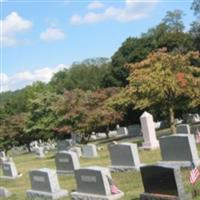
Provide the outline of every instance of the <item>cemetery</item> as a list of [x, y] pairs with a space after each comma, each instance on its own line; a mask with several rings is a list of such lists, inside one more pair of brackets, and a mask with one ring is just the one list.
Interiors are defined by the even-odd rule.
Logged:
[[1, 23], [0, 40], [1, 45], [0, 72], [0, 200], [139, 200], [200, 200], [200, 0], [108, 0], [0, 0]]
[[[8, 157], [2, 150], [0, 155], [3, 160], [1, 166], [2, 170], [0, 180], [0, 192], [1, 196], [9, 200], [42, 199], [55, 199], [96, 200], [108, 200], [121, 199], [128, 200], [132, 199], [137, 200], [147, 200], [151, 199], [160, 200], [188, 200], [192, 199], [196, 200], [200, 199], [199, 193], [200, 182], [195, 185], [191, 185], [189, 178], [190, 169], [194, 166], [199, 166], [199, 160], [200, 146], [196, 143], [194, 133], [184, 133], [180, 133], [180, 127], [177, 128], [177, 134], [171, 135], [168, 129], [163, 129], [156, 132], [156, 126], [149, 128], [152, 124], [152, 116], [145, 112], [140, 119], [143, 135], [127, 137], [127, 134], [113, 135], [109, 141], [106, 138], [98, 139], [92, 143], [85, 145], [76, 142], [75, 140], [67, 139], [57, 142], [57, 145], [46, 153], [45, 156], [39, 159], [35, 154], [40, 147], [33, 148], [32, 153], [25, 153], [22, 151], [12, 155], [12, 151], [8, 152], [12, 157]], [[146, 136], [149, 149], [143, 148]], [[157, 148], [151, 148], [151, 142], [155, 142]], [[117, 188], [114, 194], [112, 190], [112, 183]], [[192, 128], [198, 128], [200, 124], [194, 124]], [[146, 116], [145, 120], [142, 118]], [[46, 146], [41, 143], [40, 145]]]

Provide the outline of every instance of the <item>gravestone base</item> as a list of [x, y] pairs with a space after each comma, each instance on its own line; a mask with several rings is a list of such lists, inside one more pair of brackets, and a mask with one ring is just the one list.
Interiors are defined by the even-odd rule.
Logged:
[[31, 200], [54, 200], [62, 198], [66, 196], [68, 196], [68, 191], [66, 190], [61, 190], [57, 192], [53, 193], [48, 192], [44, 192], [32, 190], [27, 190], [27, 197]]
[[110, 166], [109, 168], [111, 172], [122, 172], [136, 170], [136, 171], [140, 171], [140, 167], [145, 165], [146, 164], [141, 164], [137, 166]]
[[17, 176], [0, 176], [1, 179], [9, 179], [7, 180], [11, 179], [9, 180], [16, 179], [22, 177], [22, 174], [18, 174]]
[[55, 172], [59, 175], [74, 175], [74, 171], [58, 170]]
[[141, 194], [140, 195], [140, 200], [191, 200], [191, 195], [188, 194], [183, 197], [180, 197], [172, 195], [155, 194], [151, 193], [143, 193]]
[[76, 192], [72, 192], [71, 195], [73, 200], [81, 200], [79, 199], [84, 200], [115, 200], [120, 199], [125, 195], [123, 194], [125, 193], [121, 192], [117, 194], [107, 196], [101, 195], [88, 194], [84, 193]]
[[95, 155], [93, 156], [83, 156], [82, 154], [81, 158], [88, 159], [92, 159], [97, 158], [99, 157]]
[[154, 150], [159, 148], [160, 146], [158, 140], [153, 141], [152, 143], [148, 142], [144, 142], [140, 148], [140, 149], [149, 150]]
[[[166, 166], [168, 167], [173, 166], [183, 168], [190, 168], [192, 167], [192, 163], [189, 161], [161, 161], [157, 162], [158, 164], [158, 165], [162, 166]], [[199, 166], [200, 164], [200, 162], [195, 163], [197, 162], [193, 163], [196, 165], [194, 166]]]

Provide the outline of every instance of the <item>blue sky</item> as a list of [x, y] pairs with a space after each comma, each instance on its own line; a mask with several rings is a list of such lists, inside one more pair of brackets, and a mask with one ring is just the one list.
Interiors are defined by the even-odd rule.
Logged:
[[68, 67], [75, 61], [80, 61], [87, 58], [98, 57], [111, 57], [125, 39], [130, 36], [140, 36], [141, 33], [160, 23], [166, 12], [170, 10], [179, 9], [183, 10], [185, 14], [184, 21], [187, 30], [194, 17], [190, 7], [192, 1], [172, 0], [168, 1], [160, 0], [106, 0], [93, 1], [75, 0], [17, 0], [0, 0], [1, 6], [1, 90], [13, 90], [21, 88], [37, 80], [49, 81], [53, 74], [64, 67]]

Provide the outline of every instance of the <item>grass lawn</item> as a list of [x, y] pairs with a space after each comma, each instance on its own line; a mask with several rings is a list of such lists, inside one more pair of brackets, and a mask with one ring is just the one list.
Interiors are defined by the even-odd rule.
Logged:
[[[0, 186], [3, 186], [9, 189], [13, 194], [10, 200], [26, 200], [26, 190], [30, 189], [30, 185], [28, 173], [29, 170], [45, 167], [55, 169], [54, 157], [54, 153], [48, 153], [46, 158], [41, 160], [37, 159], [34, 154], [28, 154], [13, 156], [15, 162], [19, 172], [23, 173], [22, 177], [16, 180], [0, 180]], [[139, 194], [143, 192], [143, 188], [140, 173], [131, 171], [133, 172], [117, 173], [112, 174], [115, 184], [125, 193], [124, 200], [139, 200]], [[103, 150], [99, 151], [99, 157], [94, 159], [85, 159], [81, 158], [80, 160], [81, 166], [88, 166], [92, 165], [105, 166], [109, 166], [110, 162], [108, 153], [107, 148], [107, 143], [104, 139], [103, 141], [97, 143], [97, 145], [103, 147]], [[139, 152], [141, 161], [141, 163], [154, 163], [157, 161], [161, 160], [160, 152], [159, 150], [149, 151], [140, 150]], [[76, 189], [75, 181], [73, 176], [59, 176], [59, 181], [62, 189], [66, 189], [70, 192]], [[189, 171], [184, 169], [183, 174], [183, 178], [185, 186], [186, 191], [190, 192], [195, 189], [200, 191], [200, 182], [194, 186], [189, 185]], [[119, 142], [127, 141], [132, 142], [136, 142], [141, 143], [140, 139], [137, 138], [133, 139], [124, 139]], [[193, 198], [195, 200], [200, 200], [200, 194]], [[71, 199], [70, 197], [62, 199], [68, 200]], [[200, 147], [199, 150], [200, 153]]]

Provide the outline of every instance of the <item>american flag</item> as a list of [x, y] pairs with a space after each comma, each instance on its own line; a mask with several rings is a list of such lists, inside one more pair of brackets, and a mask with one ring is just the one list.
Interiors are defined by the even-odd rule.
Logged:
[[196, 142], [198, 144], [200, 144], [200, 132], [198, 128], [195, 136]]
[[200, 173], [197, 167], [193, 167], [193, 168], [190, 172], [190, 183], [194, 185], [198, 180], [200, 177]]
[[110, 185], [111, 194], [117, 194], [121, 192], [113, 182], [111, 178], [110, 177], [106, 177], [108, 178], [108, 181]]

